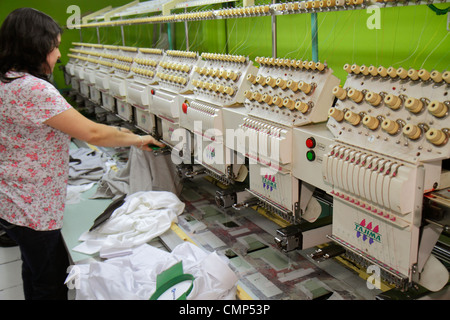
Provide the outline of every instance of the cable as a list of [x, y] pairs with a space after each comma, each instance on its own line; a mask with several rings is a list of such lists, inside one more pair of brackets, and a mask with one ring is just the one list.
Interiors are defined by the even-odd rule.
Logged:
[[437, 8], [434, 4], [431, 4], [427, 5], [427, 6], [438, 15], [442, 15], [447, 14], [450, 10], [450, 6], [445, 9], [443, 9]]

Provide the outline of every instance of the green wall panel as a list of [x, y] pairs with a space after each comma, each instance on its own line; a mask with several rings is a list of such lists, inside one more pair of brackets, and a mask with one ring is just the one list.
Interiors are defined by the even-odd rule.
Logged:
[[[438, 15], [425, 5], [404, 7], [380, 8], [379, 28], [369, 29], [367, 21], [374, 18], [373, 14], [364, 9], [335, 12], [317, 13], [318, 37], [318, 54], [320, 62], [326, 62], [344, 84], [346, 74], [342, 68], [346, 63], [389, 66], [444, 71], [449, 68], [450, 37], [446, 28], [447, 15]], [[258, 56], [272, 56], [272, 30], [271, 17], [224, 19], [188, 22], [189, 51], [226, 53], [249, 56], [251, 60]], [[312, 60], [311, 30], [311, 14], [306, 14], [277, 16], [277, 56], [283, 58]], [[172, 23], [169, 31], [168, 24], [153, 24], [124, 26], [125, 45], [140, 47], [156, 47], [166, 49], [186, 50], [185, 23]], [[82, 13], [93, 12], [110, 5], [117, 7], [132, 1], [119, 0], [97, 1], [50, 0], [43, 2], [28, 0], [15, 1], [4, 0], [0, 2], [0, 23], [8, 13], [18, 7], [30, 6], [45, 12], [55, 18], [61, 25], [65, 25], [66, 21], [70, 14], [66, 12], [69, 5], [75, 4], [80, 7]], [[100, 43], [122, 45], [122, 39], [120, 27], [100, 27]], [[80, 30], [65, 30], [61, 50], [63, 63], [67, 62], [67, 54], [72, 42], [80, 40]], [[82, 41], [97, 43], [97, 28], [86, 28], [81, 31]], [[189, 11], [221, 9], [222, 4], [191, 9]], [[63, 87], [62, 73], [58, 70], [54, 75], [58, 86]], [[438, 4], [438, 8], [446, 8], [449, 4]], [[176, 13], [185, 12], [179, 9]]]

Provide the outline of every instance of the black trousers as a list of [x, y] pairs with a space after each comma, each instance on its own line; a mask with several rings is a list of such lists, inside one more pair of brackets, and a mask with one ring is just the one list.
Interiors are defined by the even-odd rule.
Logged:
[[69, 266], [68, 254], [64, 245], [60, 230], [44, 231], [38, 231], [25, 227], [14, 225], [0, 218], [0, 225], [10, 237], [17, 242], [21, 250], [22, 268], [22, 275], [25, 300], [67, 300], [67, 295], [68, 289], [64, 282], [67, 276], [67, 270]]

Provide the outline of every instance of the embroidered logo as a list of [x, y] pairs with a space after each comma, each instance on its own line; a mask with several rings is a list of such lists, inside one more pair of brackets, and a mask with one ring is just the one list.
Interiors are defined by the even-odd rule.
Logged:
[[208, 145], [206, 148], [206, 156], [207, 158], [212, 160], [213, 159], [214, 159], [216, 154], [215, 153], [215, 148], [214, 146]]
[[355, 229], [357, 238], [363, 237], [362, 238], [362, 240], [365, 241], [369, 238], [369, 244], [371, 244], [375, 241], [381, 243], [381, 235], [379, 232], [379, 227], [377, 224], [374, 228], [371, 221], [366, 226], [366, 222], [364, 218], [360, 223], [355, 223]]
[[272, 191], [277, 189], [277, 185], [275, 181], [275, 176], [269, 175], [266, 174], [266, 175], [262, 177], [263, 188], [268, 190]]

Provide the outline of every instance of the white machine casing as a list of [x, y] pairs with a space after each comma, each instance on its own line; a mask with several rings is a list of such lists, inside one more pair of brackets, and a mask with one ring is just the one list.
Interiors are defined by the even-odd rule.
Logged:
[[[261, 65], [256, 76], [247, 76], [247, 81], [251, 82], [251, 88], [244, 93], [245, 99], [244, 104], [247, 109], [248, 114], [241, 126], [244, 131], [244, 136], [249, 139], [237, 149], [245, 148], [245, 154], [250, 160], [250, 191], [268, 205], [272, 210], [293, 223], [298, 223], [299, 219], [297, 215], [299, 203], [308, 203], [312, 196], [312, 191], [308, 193], [307, 199], [300, 199], [299, 195], [301, 182], [299, 177], [305, 169], [293, 160], [293, 152], [299, 158], [304, 159], [306, 150], [298, 147], [294, 140], [294, 128], [326, 122], [328, 109], [332, 106], [335, 98], [330, 90], [339, 83], [339, 79], [332, 74], [332, 70], [320, 62], [258, 57], [256, 61]], [[319, 177], [309, 177], [308, 183], [316, 183], [309, 189], [325, 186], [322, 181], [318, 181]], [[272, 180], [273, 187], [269, 183], [265, 183], [267, 179]], [[260, 174], [263, 172], [272, 172], [273, 174]], [[292, 166], [296, 166], [294, 173]]]
[[332, 88], [339, 84], [339, 79], [334, 75], [331, 69], [319, 62], [283, 59], [265, 58], [260, 57], [255, 60], [261, 65], [256, 76], [246, 78], [251, 84], [250, 89], [245, 93], [246, 99], [244, 103], [248, 110], [249, 115], [264, 119], [269, 119], [274, 122], [290, 127], [300, 126], [311, 123], [326, 122], [328, 109], [332, 106], [334, 99]]
[[152, 95], [150, 103], [149, 111], [154, 114], [169, 121], [179, 122], [180, 107], [183, 102], [181, 94], [190, 94], [194, 91], [191, 83], [194, 73], [194, 68], [204, 63], [196, 52], [170, 50], [166, 50], [165, 54], [159, 63], [156, 69], [156, 78], [158, 85], [151, 85]]
[[127, 85], [127, 101], [134, 106], [143, 110], [147, 110], [150, 104], [151, 94], [151, 89], [150, 85], [157, 84], [156, 75], [156, 67], [162, 59], [164, 54], [163, 49], [140, 48], [131, 66], [131, 71], [128, 77], [126, 85]]
[[428, 135], [433, 127], [446, 136], [445, 130], [449, 112], [439, 112], [429, 108], [432, 101], [439, 101], [448, 106], [448, 84], [429, 79], [424, 80], [417, 76], [417, 70], [406, 71], [402, 69], [387, 68], [369, 69], [364, 66], [346, 65], [349, 74], [343, 88], [332, 89], [339, 100], [329, 112], [328, 127], [335, 137], [335, 142], [323, 159], [322, 173], [325, 182], [331, 185], [334, 202], [332, 239], [371, 263], [380, 266], [397, 286], [402, 287], [407, 282], [418, 279], [421, 270], [417, 269], [419, 254], [423, 194], [440, 186], [441, 161], [450, 156], [450, 146], [447, 142], [448, 138], [438, 141]]

